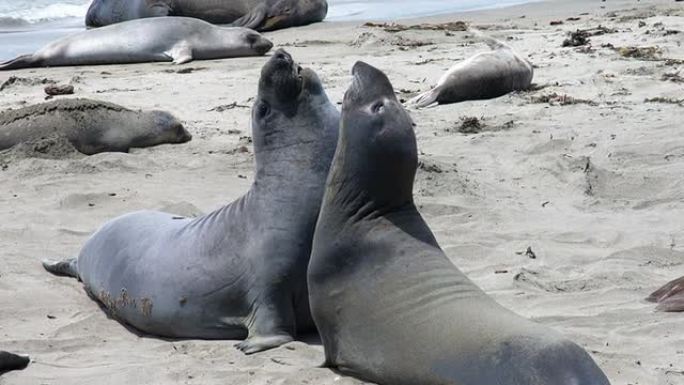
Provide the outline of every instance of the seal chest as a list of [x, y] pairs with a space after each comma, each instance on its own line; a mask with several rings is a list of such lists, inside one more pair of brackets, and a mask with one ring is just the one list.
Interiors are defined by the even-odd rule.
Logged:
[[583, 349], [552, 331], [519, 316], [497, 304], [450, 262], [414, 205], [412, 190], [417, 164], [417, 147], [411, 118], [397, 100], [392, 85], [382, 72], [361, 61], [353, 67], [354, 80], [344, 96], [338, 146], [331, 168], [316, 229], [308, 274], [310, 303], [313, 317], [323, 342], [327, 365], [353, 376], [382, 385], [608, 385], [607, 378]]

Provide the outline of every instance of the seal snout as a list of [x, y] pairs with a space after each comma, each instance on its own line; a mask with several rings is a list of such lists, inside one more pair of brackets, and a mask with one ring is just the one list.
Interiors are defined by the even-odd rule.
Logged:
[[262, 35], [257, 35], [254, 40], [252, 44], [252, 48], [260, 55], [264, 55], [265, 54], [272, 49], [273, 45], [273, 43], [269, 40], [261, 36]]

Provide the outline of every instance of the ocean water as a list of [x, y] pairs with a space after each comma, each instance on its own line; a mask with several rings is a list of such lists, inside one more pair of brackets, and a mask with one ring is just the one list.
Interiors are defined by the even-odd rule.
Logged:
[[[0, 0], [0, 63], [21, 54], [31, 53], [51, 41], [84, 29], [84, 17], [91, 0]], [[418, 17], [446, 13], [506, 6], [523, 3], [531, 0], [328, 0], [329, 6], [327, 21], [370, 20], [392, 20], [410, 17]]]

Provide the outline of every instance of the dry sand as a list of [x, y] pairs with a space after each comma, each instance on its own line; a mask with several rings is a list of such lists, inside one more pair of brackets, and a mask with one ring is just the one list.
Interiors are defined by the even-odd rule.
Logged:
[[[535, 82], [544, 88], [494, 99], [414, 111], [421, 161], [415, 192], [420, 208], [447, 254], [471, 278], [505, 306], [561, 332], [586, 348], [615, 384], [684, 384], [684, 314], [657, 313], [642, 299], [668, 280], [684, 275], [684, 100], [684, 64], [622, 57], [616, 50], [602, 45], [660, 47], [662, 58], [683, 58], [684, 24], [684, 4], [673, 1], [581, 1], [546, 2], [498, 10], [452, 15], [402, 23], [467, 21], [514, 46], [537, 66]], [[52, 277], [40, 267], [40, 258], [74, 256], [90, 233], [106, 219], [137, 209], [158, 208], [189, 215], [210, 211], [246, 192], [253, 177], [248, 108], [256, 92], [256, 82], [265, 57], [198, 62], [179, 67], [165, 64], [42, 69], [0, 73], [0, 84], [11, 76], [73, 84], [78, 97], [98, 98], [135, 108], [163, 108], [184, 120], [195, 139], [187, 144], [135, 150], [130, 154], [71, 155], [59, 159], [31, 156], [19, 149], [0, 152], [0, 349], [30, 354], [34, 360], [26, 370], [3, 375], [0, 384], [354, 384], [360, 382], [317, 367], [323, 360], [321, 345], [298, 342], [254, 356], [245, 356], [232, 347], [234, 341], [171, 341], [137, 336], [106, 315], [74, 279]], [[464, 32], [418, 31], [391, 33], [353, 23], [324, 23], [267, 35], [321, 75], [331, 99], [339, 103], [350, 80], [349, 69], [359, 58], [385, 70], [403, 99], [429, 88], [451, 64], [487, 48]], [[0, 110], [43, 101], [43, 85], [16, 83], [0, 91]], [[616, 31], [591, 38], [591, 49], [560, 47], [568, 31], [600, 25]], [[476, 117], [484, 124], [481, 133], [458, 133], [463, 117]], [[644, 102], [651, 98], [681, 99], [678, 103]], [[234, 103], [238, 106], [219, 111], [215, 107]], [[529, 246], [537, 258], [524, 253]]]

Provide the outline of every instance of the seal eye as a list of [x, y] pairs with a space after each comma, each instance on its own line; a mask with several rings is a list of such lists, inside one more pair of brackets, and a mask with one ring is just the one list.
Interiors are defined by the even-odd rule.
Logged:
[[375, 103], [374, 103], [371, 108], [371, 111], [376, 114], [381, 114], [384, 112], [385, 108], [383, 101], [379, 101]]
[[267, 103], [263, 102], [257, 107], [257, 115], [259, 118], [263, 118], [268, 115], [270, 111], [270, 107]]

